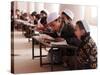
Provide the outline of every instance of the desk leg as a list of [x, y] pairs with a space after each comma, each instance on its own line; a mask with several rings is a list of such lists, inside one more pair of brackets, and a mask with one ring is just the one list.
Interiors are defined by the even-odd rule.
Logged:
[[39, 44], [40, 48], [40, 66], [42, 66], [42, 46], [43, 45]]
[[[74, 59], [75, 67], [74, 69], [76, 70], [77, 68], [77, 64], [76, 59], [75, 61]], [[77, 52], [76, 51], [78, 50], [75, 50], [75, 59], [77, 58]]]
[[32, 59], [34, 59], [34, 38], [32, 38]]
[[53, 57], [53, 48], [51, 48], [51, 71], [53, 71], [53, 64], [54, 66]]

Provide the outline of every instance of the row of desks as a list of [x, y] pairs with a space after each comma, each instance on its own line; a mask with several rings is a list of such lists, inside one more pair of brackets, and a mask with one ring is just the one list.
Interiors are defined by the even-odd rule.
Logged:
[[[38, 35], [33, 35], [32, 38], [32, 59], [36, 58], [37, 57], [41, 58], [40, 59], [40, 66], [42, 66], [46, 64], [50, 64], [51, 66], [51, 71], [53, 71], [53, 64], [54, 66], [53, 57], [53, 48], [65, 48], [63, 47], [68, 48], [75, 48], [76, 50], [77, 47], [69, 45], [67, 43], [65, 40], [58, 42], [51, 41], [54, 40], [56, 40], [48, 35], [44, 34], [36, 34]], [[43, 58], [42, 57], [48, 56], [46, 55], [42, 55], [42, 47], [50, 47], [51, 49], [51, 61], [53, 62], [49, 63], [43, 63]], [[22, 20], [18, 19], [15, 19], [16, 24], [17, 23], [20, 23], [30, 27], [34, 27], [37, 26], [30, 23], [27, 21]], [[35, 50], [34, 45], [34, 41], [37, 41], [39, 43], [39, 47], [40, 55], [39, 56], [35, 56]], [[52, 40], [49, 42], [48, 41], [48, 40]], [[76, 55], [76, 54], [75, 53], [75, 55]]]
[[[37, 25], [35, 25], [31, 23], [28, 22], [30, 21], [26, 21], [19, 19], [14, 19], [16, 26], [17, 24], [17, 29], [21, 29], [22, 30], [22, 34], [27, 33], [28, 33], [28, 35], [32, 36], [31, 35], [32, 30], [33, 31], [36, 26]], [[28, 41], [30, 42], [30, 38], [32, 37], [28, 37]], [[29, 33], [29, 32], [30, 32], [31, 33]]]
[[37, 25], [32, 24], [27, 21], [26, 21], [19, 19], [15, 19], [16, 24], [17, 23], [21, 23], [28, 26], [35, 27]]

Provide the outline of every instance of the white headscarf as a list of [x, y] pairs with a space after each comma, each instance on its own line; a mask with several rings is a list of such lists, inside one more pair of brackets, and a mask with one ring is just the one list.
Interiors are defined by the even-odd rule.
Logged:
[[55, 12], [53, 12], [49, 14], [47, 18], [47, 23], [49, 23], [53, 21], [59, 17], [59, 14]]
[[73, 20], [74, 16], [73, 12], [70, 10], [69, 9], [65, 9], [63, 12], [67, 15]]
[[82, 22], [84, 27], [86, 31], [86, 32], [90, 32], [90, 29], [88, 24], [86, 20], [81, 20], [81, 22]]

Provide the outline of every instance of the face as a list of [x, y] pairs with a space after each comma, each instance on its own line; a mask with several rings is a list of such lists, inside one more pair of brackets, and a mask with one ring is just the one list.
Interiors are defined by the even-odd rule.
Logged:
[[63, 14], [61, 14], [61, 16], [62, 20], [66, 20], [66, 16]]
[[64, 22], [69, 23], [70, 21], [71, 20], [67, 19], [66, 15], [62, 14], [61, 15], [62, 21], [66, 21]]
[[53, 31], [58, 31], [60, 27], [61, 23], [61, 19], [59, 18], [50, 23], [50, 26]]
[[78, 39], [80, 39], [82, 34], [82, 32], [77, 24], [76, 23], [75, 30], [75, 34]]

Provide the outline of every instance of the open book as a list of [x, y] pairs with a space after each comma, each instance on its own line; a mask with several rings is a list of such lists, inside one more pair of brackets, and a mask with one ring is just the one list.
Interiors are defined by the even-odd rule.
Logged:
[[67, 44], [66, 40], [62, 40], [64, 41], [55, 42], [51, 42], [51, 45], [67, 45]]
[[62, 40], [58, 39], [61, 41], [58, 41], [54, 38], [48, 35], [44, 34], [41, 34], [39, 35], [42, 40], [45, 39], [45, 40], [49, 40], [51, 45], [67, 45], [66, 39], [65, 41], [64, 39]]

